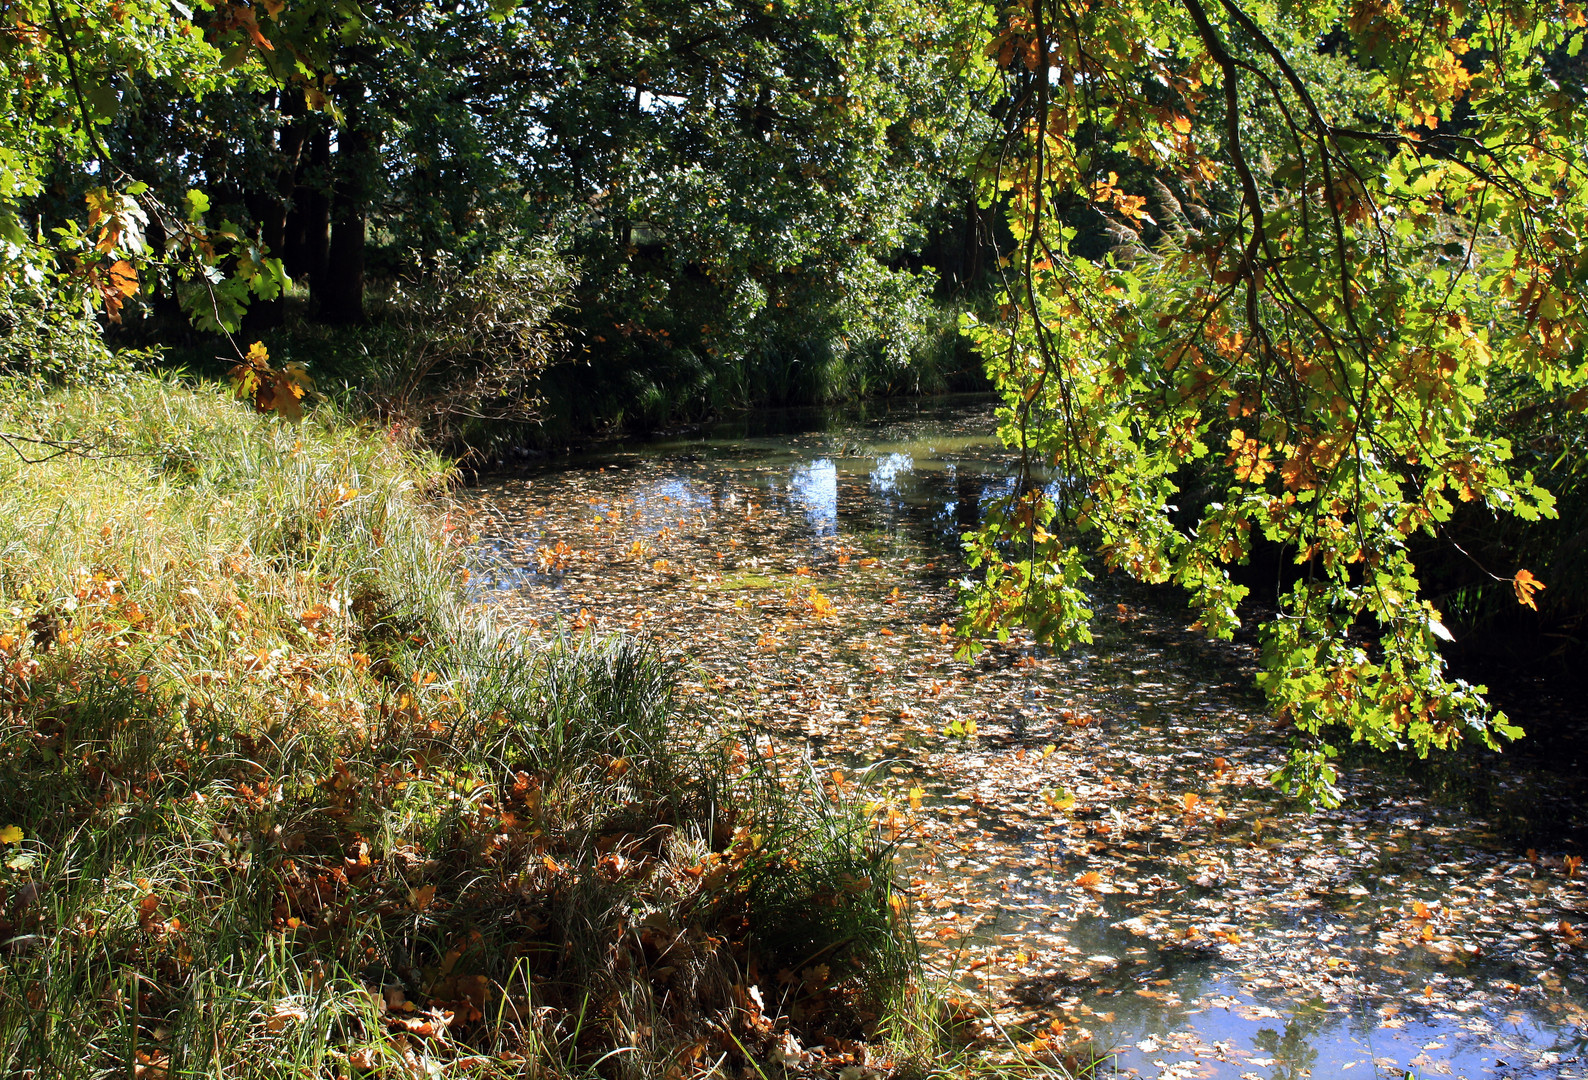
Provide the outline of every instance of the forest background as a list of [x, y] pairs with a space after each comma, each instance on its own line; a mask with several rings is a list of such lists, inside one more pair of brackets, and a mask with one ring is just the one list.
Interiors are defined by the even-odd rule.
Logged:
[[[1576, 4], [1173, 4], [521, 3], [147, 3], [10, 0], [0, 42], [0, 257], [7, 482], [3, 581], [7, 783], [27, 794], [4, 828], [37, 849], [7, 862], [7, 931], [33, 942], [7, 970], [6, 1053], [44, 1053], [101, 1006], [118, 1034], [57, 1061], [92, 1074], [97, 1054], [147, 1067], [171, 1060], [170, 1032], [226, 1024], [197, 972], [237, 971], [240, 1016], [266, 1009], [260, 1038], [305, 1031], [302, 1053], [403, 1055], [385, 1000], [348, 1005], [348, 973], [379, 963], [465, 1016], [514, 1004], [512, 1053], [604, 1061], [585, 1033], [532, 1019], [533, 953], [455, 939], [479, 914], [458, 890], [475, 858], [544, 902], [522, 942], [571, 941], [567, 918], [629, 861], [712, 882], [713, 905], [679, 894], [658, 927], [757, 925], [818, 895], [837, 923], [799, 927], [790, 951], [837, 939], [853, 945], [848, 1022], [906, 1043], [920, 1035], [896, 906], [873, 843], [837, 818], [818, 830], [741, 753], [682, 763], [666, 738], [667, 681], [620, 647], [521, 660], [567, 692], [519, 701], [492, 657], [520, 649], [483, 626], [464, 631], [454, 526], [427, 502], [447, 471], [431, 450], [489, 460], [613, 431], [693, 422], [733, 407], [994, 386], [1023, 480], [968, 545], [985, 577], [967, 595], [966, 650], [1020, 622], [1051, 643], [1085, 637], [1086, 583], [1100, 565], [1180, 586], [1214, 636], [1257, 625], [1269, 701], [1294, 738], [1285, 785], [1328, 802], [1338, 741], [1419, 752], [1517, 733], [1448, 662], [1453, 650], [1509, 639], [1566, 660], [1580, 655], [1588, 510], [1583, 484], [1584, 14]], [[193, 904], [248, 909], [197, 963], [193, 928], [214, 918], [168, 911], [172, 869], [142, 870], [126, 843], [149, 834], [203, 837], [234, 877]], [[618, 920], [576, 961], [634, 992], [602, 1006], [603, 1039], [653, 1040], [642, 1069], [671, 1070], [701, 1030], [683, 1013], [664, 1036], [650, 986], [621, 980]], [[63, 880], [125, 883], [116, 945], [77, 962], [93, 889], [37, 892], [46, 867]], [[456, 919], [422, 945], [348, 897], [366, 874], [417, 929], [437, 902]], [[769, 858], [733, 814], [826, 838], [823, 859]], [[598, 715], [640, 740], [633, 755], [547, 737]], [[275, 938], [335, 907], [316, 942], [255, 977]], [[645, 818], [694, 837], [607, 862]], [[628, 799], [577, 799], [646, 759]], [[530, 965], [482, 971], [466, 988], [451, 974], [464, 954]], [[225, 376], [258, 417], [180, 379]], [[701, 1015], [751, 983], [690, 984]], [[479, 814], [495, 815], [503, 850], [474, 844]], [[725, 766], [697, 800], [676, 785]], [[297, 828], [276, 819], [286, 793], [302, 801]], [[425, 693], [456, 714], [441, 739]], [[266, 689], [288, 676], [299, 689], [286, 706]], [[387, 729], [378, 752], [363, 718], [373, 709]], [[428, 885], [443, 851], [469, 855]]]

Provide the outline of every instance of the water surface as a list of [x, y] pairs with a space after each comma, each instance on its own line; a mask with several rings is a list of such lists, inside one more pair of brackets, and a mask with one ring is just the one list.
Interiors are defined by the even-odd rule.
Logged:
[[953, 399], [858, 410], [762, 412], [693, 437], [614, 446], [487, 481], [470, 494], [485, 510], [479, 596], [534, 626], [650, 632], [694, 664], [700, 701], [734, 723], [750, 723], [779, 745], [803, 747], [834, 787], [868, 780], [883, 827], [901, 828], [921, 938], [943, 976], [997, 1002], [989, 1037], [1098, 1047], [1121, 1075], [1279, 1080], [1303, 1076], [1581, 1077], [1588, 1015], [1588, 891], [1565, 850], [1525, 850], [1502, 810], [1510, 804], [1575, 813], [1557, 778], [1493, 756], [1465, 764], [1497, 813], [1489, 818], [1430, 800], [1415, 781], [1372, 766], [1347, 770], [1343, 808], [1305, 815], [1268, 785], [1282, 741], [1251, 689], [1252, 657], [1239, 647], [1210, 644], [1183, 627], [1191, 618], [1160, 596], [1105, 579], [1096, 585], [1096, 644], [1052, 655], [1017, 637], [968, 664], [951, 658], [961, 534], [1010, 483], [1011, 455], [994, 440], [990, 403]]

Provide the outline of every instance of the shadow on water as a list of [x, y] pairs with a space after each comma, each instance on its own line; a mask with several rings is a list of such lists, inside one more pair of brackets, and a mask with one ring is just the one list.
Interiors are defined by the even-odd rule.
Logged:
[[1110, 1051], [1102, 1074], [1283, 1080], [1304, 1076], [1579, 1076], [1588, 1006], [1588, 893], [1573, 861], [1582, 804], [1574, 771], [1546, 753], [1474, 754], [1435, 766], [1353, 761], [1345, 807], [1308, 816], [1278, 797], [1266, 779], [1279, 760], [1278, 738], [1251, 689], [1251, 651], [1202, 640], [1164, 594], [1108, 579], [1097, 584], [1095, 644], [1056, 656], [1017, 638], [968, 664], [951, 659], [959, 537], [1010, 483], [1010, 454], [993, 439], [990, 402], [954, 399], [843, 411], [789, 410], [751, 414], [692, 437], [617, 445], [482, 484], [471, 493], [491, 519], [480, 547], [475, 595], [546, 633], [559, 624], [652, 633], [697, 663], [704, 706], [811, 761], [839, 789], [862, 773], [877, 777], [877, 806], [905, 807], [904, 866], [928, 959], [949, 980], [999, 1001], [995, 1021], [1012, 1032], [1048, 1031]]

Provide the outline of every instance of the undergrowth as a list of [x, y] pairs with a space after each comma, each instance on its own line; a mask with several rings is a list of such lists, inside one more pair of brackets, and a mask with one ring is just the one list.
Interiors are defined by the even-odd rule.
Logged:
[[0, 397], [0, 429], [13, 437], [0, 477], [0, 1077], [72, 1078], [450, 1076], [753, 1077], [788, 1070], [845, 1074], [941, 1070], [943, 1023], [925, 992], [889, 843], [866, 816], [751, 741], [705, 731], [678, 693], [675, 665], [642, 641], [577, 638], [535, 648], [465, 603], [467, 521], [445, 506], [446, 462], [321, 409], [296, 425], [251, 413], [216, 390], [139, 375], [120, 386], [53, 392], [13, 386]]

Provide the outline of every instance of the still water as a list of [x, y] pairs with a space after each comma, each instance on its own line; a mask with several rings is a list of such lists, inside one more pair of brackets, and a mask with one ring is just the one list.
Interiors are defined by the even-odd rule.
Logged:
[[933, 968], [970, 1002], [993, 1002], [987, 1037], [1091, 1047], [1105, 1058], [1099, 1074], [1277, 1080], [1299, 1077], [1576, 1077], [1588, 1074], [1588, 893], [1571, 848], [1577, 787], [1523, 756], [1472, 756], [1457, 767], [1490, 816], [1429, 795], [1425, 784], [1370, 763], [1347, 769], [1345, 806], [1308, 815], [1285, 801], [1268, 784], [1282, 742], [1253, 692], [1250, 651], [1202, 641], [1170, 598], [1105, 578], [1095, 584], [1096, 643], [1053, 655], [1016, 637], [969, 663], [953, 660], [950, 632], [962, 566], [957, 538], [1010, 483], [1011, 456], [994, 439], [990, 402], [950, 399], [850, 410], [758, 413], [687, 438], [615, 445], [487, 480], [468, 493], [482, 514], [478, 597], [545, 634], [568, 628], [649, 633], [688, 662], [700, 705], [782, 747], [802, 747], [833, 789], [864, 791], [884, 828], [898, 829], [921, 939]]

